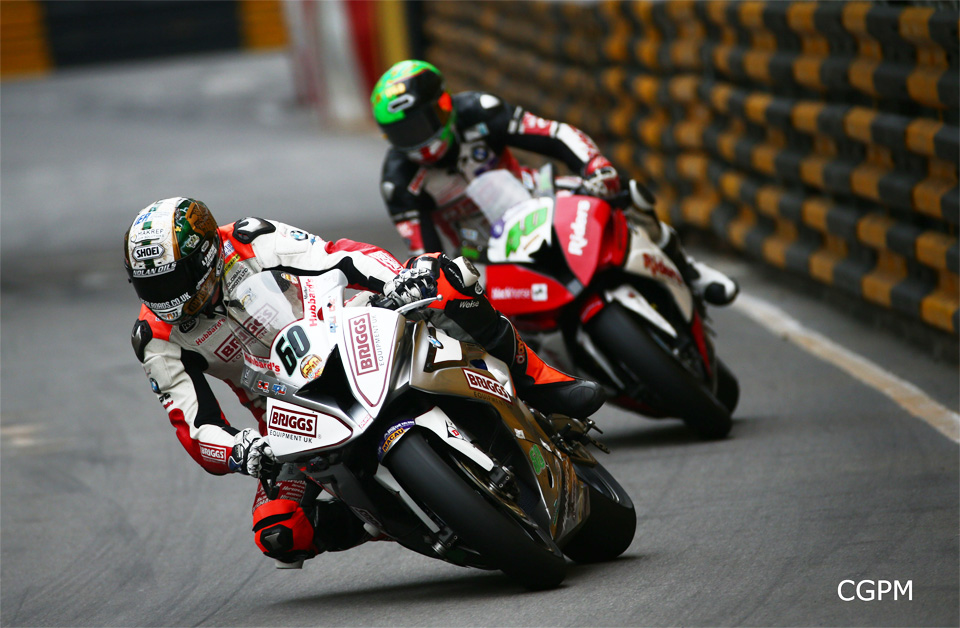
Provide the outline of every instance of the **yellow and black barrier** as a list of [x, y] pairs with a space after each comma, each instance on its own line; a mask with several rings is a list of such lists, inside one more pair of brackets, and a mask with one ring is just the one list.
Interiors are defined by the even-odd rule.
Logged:
[[594, 137], [623, 174], [646, 179], [659, 193], [658, 213], [667, 219], [712, 231], [735, 247], [775, 267], [802, 274], [952, 334], [960, 329], [958, 289], [960, 202], [958, 166], [960, 162], [959, 3], [922, 6], [868, 2], [688, 0], [637, 2], [607, 0], [596, 3], [427, 2], [424, 25], [428, 58], [446, 72], [452, 89], [486, 89], [542, 115], [570, 121]]
[[5, 79], [46, 73], [57, 68], [94, 63], [122, 61], [219, 50], [278, 48], [286, 45], [287, 33], [280, 0], [139, 0], [135, 2], [120, 2], [113, 0], [0, 0], [0, 76]]

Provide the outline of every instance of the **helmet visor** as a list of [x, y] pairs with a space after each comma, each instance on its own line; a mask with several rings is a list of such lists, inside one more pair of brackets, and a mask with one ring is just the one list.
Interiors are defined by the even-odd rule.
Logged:
[[132, 284], [140, 300], [160, 319], [169, 323], [181, 322], [197, 316], [213, 294], [219, 275], [220, 262], [218, 260], [219, 241], [215, 240], [216, 245], [204, 253], [199, 250], [183, 259], [168, 264], [146, 269], [134, 269], [131, 273]]
[[427, 106], [412, 108], [404, 112], [405, 118], [396, 122], [381, 126], [389, 142], [395, 147], [402, 150], [410, 150], [418, 148], [432, 141], [437, 134], [444, 129], [451, 117], [451, 109], [442, 107], [439, 103], [433, 103]]

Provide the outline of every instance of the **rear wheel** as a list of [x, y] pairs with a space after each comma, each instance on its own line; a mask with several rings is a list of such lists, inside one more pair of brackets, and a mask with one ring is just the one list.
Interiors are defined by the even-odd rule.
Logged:
[[445, 524], [471, 549], [527, 588], [538, 590], [556, 587], [565, 578], [566, 564], [563, 555], [550, 538], [548, 533], [529, 521], [521, 521], [504, 505], [496, 505], [497, 496], [482, 493], [480, 488], [453, 468], [419, 430], [412, 430], [397, 442], [384, 462], [399, 482], [417, 503], [425, 507]]
[[613, 478], [605, 468], [598, 464], [595, 468], [577, 465], [577, 475], [589, 488], [590, 509], [588, 519], [562, 550], [567, 556], [580, 563], [589, 563], [611, 560], [622, 554], [632, 543], [636, 529], [636, 515], [634, 506], [629, 496], [620, 484]]
[[[730, 412], [705, 386], [670, 353], [653, 339], [650, 334], [634, 316], [618, 303], [611, 303], [605, 307], [587, 323], [586, 330], [601, 352], [628, 373], [657, 400], [652, 404], [667, 415], [679, 417], [703, 439], [716, 439], [726, 437], [732, 426]], [[647, 399], [637, 399], [643, 403]]]

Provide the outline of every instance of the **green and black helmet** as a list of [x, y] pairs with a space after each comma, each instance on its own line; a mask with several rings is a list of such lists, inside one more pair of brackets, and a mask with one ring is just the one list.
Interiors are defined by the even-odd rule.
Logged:
[[374, 118], [388, 140], [396, 148], [406, 152], [411, 159], [420, 163], [431, 163], [439, 160], [456, 140], [454, 129], [455, 115], [451, 96], [445, 89], [443, 76], [435, 66], [424, 61], [414, 60], [405, 60], [394, 65], [383, 74], [372, 91], [371, 102]]
[[162, 321], [173, 324], [186, 322], [200, 314], [215, 295], [218, 282], [222, 275], [224, 266], [218, 227], [206, 204], [190, 198], [177, 197], [157, 201], [140, 211], [124, 237], [124, 261], [127, 274], [141, 301]]

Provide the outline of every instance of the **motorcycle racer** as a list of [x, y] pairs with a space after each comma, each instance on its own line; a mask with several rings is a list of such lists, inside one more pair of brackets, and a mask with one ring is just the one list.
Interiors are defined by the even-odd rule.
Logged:
[[[572, 172], [579, 173], [584, 192], [605, 199], [620, 191], [620, 179], [616, 170], [589, 136], [567, 123], [542, 118], [518, 106], [512, 106], [493, 94], [473, 91], [451, 94], [445, 90], [444, 79], [437, 67], [420, 60], [404, 60], [392, 66], [381, 77], [370, 94], [373, 116], [391, 146], [384, 159], [381, 177], [381, 193], [392, 221], [412, 254], [445, 250], [439, 231], [451, 244], [450, 250], [459, 250], [473, 238], [489, 232], [489, 224], [464, 192], [471, 179], [490, 169], [507, 169], [532, 190], [536, 187], [535, 171], [519, 163], [510, 149], [521, 149], [563, 162]], [[630, 182], [634, 207], [626, 213], [633, 223], [647, 231], [653, 241], [670, 257], [689, 284], [709, 302], [720, 306], [731, 302], [739, 291], [735, 280], [683, 253], [676, 230], [656, 217], [653, 196], [636, 181]]]
[[[388, 252], [375, 246], [346, 239], [333, 242], [277, 221], [251, 217], [219, 227], [205, 203], [177, 196], [152, 203], [139, 212], [124, 236], [124, 261], [127, 275], [143, 305], [132, 333], [133, 348], [184, 449], [202, 468], [214, 475], [237, 473], [258, 477], [266, 459], [273, 457], [266, 439], [264, 398], [250, 395], [240, 386], [243, 364], [241, 343], [229, 330], [224, 302], [243, 280], [262, 270], [276, 269], [300, 275], [317, 275], [336, 268], [345, 274], [351, 288], [385, 294], [383, 301], [404, 305], [428, 294], [443, 296], [434, 309], [443, 309], [444, 330], [477, 342], [509, 366], [520, 397], [540, 410], [584, 417], [598, 410], [605, 398], [598, 384], [568, 376], [542, 362], [521, 340], [510, 323], [489, 304], [469, 261], [438, 255], [412, 260], [407, 270]], [[280, 481], [278, 498], [270, 500], [259, 486], [253, 505], [254, 538], [262, 551], [284, 567], [299, 567], [303, 560], [324, 551], [345, 550], [367, 540], [377, 531], [365, 529], [362, 521], [335, 499], [318, 500], [320, 488], [314, 482]], [[257, 419], [258, 429], [233, 427], [225, 416], [205, 376], [223, 380]]]

